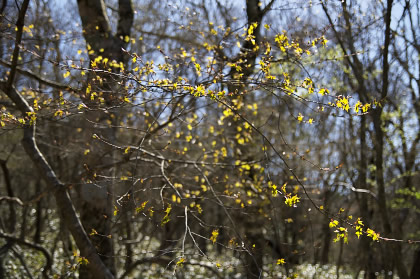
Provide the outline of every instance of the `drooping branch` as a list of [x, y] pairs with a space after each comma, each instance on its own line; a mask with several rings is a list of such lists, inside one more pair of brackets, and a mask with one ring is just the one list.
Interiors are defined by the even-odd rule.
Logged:
[[[68, 90], [72, 88], [71, 87], [67, 85], [59, 83], [55, 81], [44, 78], [40, 76], [29, 70], [27, 70], [23, 69], [18, 66], [15, 67], [16, 72], [29, 78], [34, 79], [40, 83], [47, 86], [60, 90]], [[12, 64], [0, 59], [0, 65], [4, 65], [3, 66], [12, 68]], [[76, 89], [71, 89], [73, 90], [75, 90]]]
[[[36, 126], [35, 121], [32, 125], [26, 124], [24, 127], [24, 136], [22, 142], [26, 152], [40, 172], [47, 184], [52, 190], [55, 197], [57, 206], [63, 221], [70, 231], [80, 251], [82, 256], [87, 258], [89, 262], [89, 267], [93, 273], [97, 275], [97, 278], [111, 279], [115, 278], [104, 264], [97, 253], [95, 248], [89, 239], [80, 221], [70, 197], [64, 184], [60, 181], [40, 150], [38, 148], [35, 137]], [[5, 82], [0, 82], [0, 90], [10, 98], [25, 117], [29, 111], [32, 114], [33, 110], [29, 105], [20, 93], [19, 93], [13, 85], [7, 92]]]
[[47, 273], [51, 268], [52, 266], [53, 260], [48, 250], [41, 246], [37, 244], [29, 242], [23, 239], [7, 234], [0, 232], [0, 237], [3, 238], [12, 243], [16, 243], [21, 245], [26, 246], [32, 249], [39, 251], [44, 255], [46, 262], [44, 266], [42, 271], [44, 278], [48, 278]]

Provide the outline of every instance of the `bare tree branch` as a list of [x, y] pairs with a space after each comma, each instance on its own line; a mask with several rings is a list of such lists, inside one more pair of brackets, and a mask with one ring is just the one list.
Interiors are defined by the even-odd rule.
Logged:
[[[77, 245], [81, 252], [81, 255], [87, 258], [89, 262], [88, 268], [99, 277], [96, 278], [113, 279], [114, 277], [107, 267], [104, 264], [97, 253], [95, 248], [92, 244], [81, 223], [70, 197], [64, 184], [60, 181], [40, 150], [38, 148], [35, 137], [35, 123], [32, 125], [26, 124], [24, 130], [24, 136], [22, 142], [26, 152], [40, 172], [48, 185], [53, 189], [53, 193], [55, 197], [58, 209], [64, 222], [70, 231]], [[0, 84], [0, 88], [15, 104], [24, 116], [29, 112], [33, 112], [33, 110], [19, 92], [12, 86], [9, 91], [4, 90], [6, 86], [4, 82]]]
[[[77, 89], [72, 89], [70, 86], [46, 79], [40, 76], [29, 70], [25, 70], [17, 66], [16, 68], [15, 66], [16, 73], [17, 72], [27, 77], [34, 79], [40, 83], [47, 86], [60, 90], [72, 90], [77, 91]], [[0, 60], [0, 65], [1, 65], [12, 68], [12, 64], [9, 63], [1, 59]]]

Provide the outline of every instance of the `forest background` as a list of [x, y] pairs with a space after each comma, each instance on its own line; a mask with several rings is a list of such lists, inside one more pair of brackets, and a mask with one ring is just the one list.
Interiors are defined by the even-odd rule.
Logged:
[[420, 278], [420, 187], [419, 183], [420, 95], [420, 2], [413, 0], [360, 1], [206, 0], [153, 1], [107, 0], [49, 1], [43, 0], [3, 0], [0, 4], [0, 161], [2, 177], [0, 181], [0, 278], [411, 278]]

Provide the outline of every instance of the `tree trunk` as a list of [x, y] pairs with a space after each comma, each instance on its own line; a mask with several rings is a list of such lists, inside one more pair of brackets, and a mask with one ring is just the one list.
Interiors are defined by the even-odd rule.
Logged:
[[[81, 199], [81, 220], [87, 231], [92, 232], [91, 239], [105, 264], [114, 275], [116, 273], [111, 225], [113, 204], [114, 182], [116, 171], [114, 164], [117, 155], [115, 149], [109, 146], [104, 149], [101, 144], [93, 143], [91, 155], [86, 166], [94, 171], [95, 165], [104, 163], [113, 167], [103, 171], [102, 175], [109, 177], [108, 181], [98, 181], [97, 186], [92, 183], [82, 185], [79, 191]], [[118, 12], [119, 16], [117, 33], [113, 35], [106, 11], [104, 0], [77, 0], [78, 6], [84, 32], [84, 36], [87, 43], [87, 47], [94, 51], [89, 54], [91, 63], [100, 55], [118, 63], [127, 64], [127, 58], [122, 49], [127, 47], [128, 42], [126, 38], [130, 36], [130, 30], [132, 26], [134, 14], [130, 0], [118, 0], [119, 6]], [[89, 72], [86, 88], [89, 84], [93, 89], [103, 93], [106, 105], [111, 106], [118, 100], [121, 87], [116, 79], [105, 73], [96, 73], [94, 68]], [[114, 128], [118, 123], [118, 116], [112, 113], [103, 116], [97, 112], [88, 113], [87, 118], [96, 123], [110, 123], [108, 128], [95, 131], [93, 125], [90, 131], [97, 132], [99, 136], [112, 143], [116, 143], [116, 132]], [[83, 264], [80, 269], [80, 279], [96, 278], [96, 274], [91, 274]], [[97, 154], [106, 154], [101, 158], [97, 158]], [[102, 82], [95, 82], [98, 75]], [[90, 96], [84, 96], [89, 104]], [[96, 66], [101, 69], [100, 65]]]
[[420, 278], [420, 248], [419, 248], [415, 251], [414, 255], [414, 259], [411, 271], [410, 278], [411, 279], [415, 279]]
[[[368, 164], [368, 160], [366, 155], [367, 151], [366, 136], [366, 123], [367, 117], [362, 115], [360, 126], [360, 161], [359, 168], [358, 187], [362, 189], [368, 189], [367, 176]], [[373, 267], [374, 263], [376, 257], [372, 256], [371, 241], [369, 238], [363, 236], [360, 240], [359, 247], [360, 252], [358, 262], [359, 260], [360, 265], [365, 271], [365, 278], [371, 279], [376, 278], [375, 271]], [[368, 200], [367, 194], [363, 193], [357, 193], [357, 199], [359, 204], [360, 212], [362, 219], [364, 223], [365, 227], [370, 227], [370, 223], [371, 215], [369, 211]]]

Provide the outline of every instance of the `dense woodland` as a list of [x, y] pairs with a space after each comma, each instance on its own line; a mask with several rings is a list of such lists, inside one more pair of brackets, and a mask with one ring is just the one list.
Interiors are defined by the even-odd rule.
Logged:
[[0, 9], [0, 278], [78, 278], [82, 279], [145, 278], [420, 278], [420, 155], [420, 2], [415, 0], [293, 0], [159, 0], [79, 0], [75, 1], [2, 0]]

